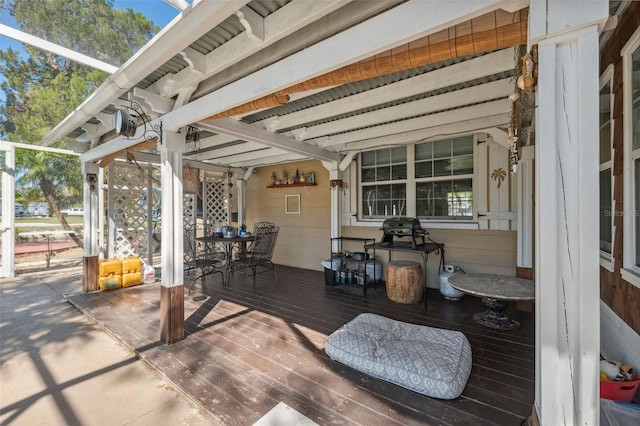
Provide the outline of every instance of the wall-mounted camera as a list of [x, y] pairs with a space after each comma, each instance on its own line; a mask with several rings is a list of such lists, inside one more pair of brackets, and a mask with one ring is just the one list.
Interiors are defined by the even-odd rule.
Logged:
[[86, 180], [91, 190], [95, 190], [95, 187], [98, 179], [97, 174], [92, 173], [88, 173], [86, 176]]

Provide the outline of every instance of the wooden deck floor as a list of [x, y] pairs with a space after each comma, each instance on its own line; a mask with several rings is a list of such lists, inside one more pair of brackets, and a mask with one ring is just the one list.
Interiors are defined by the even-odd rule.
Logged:
[[[158, 283], [107, 292], [79, 293], [68, 296], [71, 302], [111, 332], [211, 413], [215, 422], [227, 425], [252, 425], [281, 401], [319, 424], [404, 425], [519, 425], [530, 414], [534, 396], [534, 319], [532, 314], [509, 310], [523, 325], [517, 331], [497, 331], [473, 322], [473, 314], [483, 309], [479, 299], [467, 296], [460, 301], [446, 301], [436, 289], [427, 291], [428, 309], [425, 313], [424, 304], [404, 305], [387, 300], [384, 285], [370, 290], [366, 299], [360, 293], [325, 286], [323, 272], [277, 266], [281, 284], [277, 289], [271, 274], [259, 274], [255, 293], [243, 276], [233, 277], [230, 288], [222, 288], [218, 275], [208, 277], [205, 287], [197, 284], [190, 296], [185, 294], [186, 339], [170, 346], [160, 343], [159, 311], [160, 287]], [[330, 360], [324, 353], [325, 337], [361, 312], [372, 312], [407, 322], [462, 331], [470, 342], [473, 353], [472, 373], [463, 394], [455, 400], [441, 400], [430, 398], [368, 376]]]

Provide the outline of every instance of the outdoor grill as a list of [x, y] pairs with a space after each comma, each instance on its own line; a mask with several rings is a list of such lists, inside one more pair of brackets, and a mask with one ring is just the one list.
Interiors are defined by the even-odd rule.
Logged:
[[424, 245], [426, 236], [428, 236], [428, 232], [422, 228], [419, 219], [407, 217], [396, 217], [384, 220], [382, 228], [383, 235], [381, 244], [391, 246], [393, 246], [395, 238], [410, 238], [411, 246], [415, 250], [419, 245]]

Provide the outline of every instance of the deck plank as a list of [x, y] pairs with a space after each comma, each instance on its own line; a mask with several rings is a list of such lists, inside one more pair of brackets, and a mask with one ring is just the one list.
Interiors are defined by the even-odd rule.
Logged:
[[[467, 296], [459, 301], [448, 301], [431, 288], [427, 292], [427, 310], [423, 304], [399, 304], [388, 299], [383, 285], [369, 289], [367, 297], [362, 297], [360, 288], [345, 288], [324, 286], [324, 273], [277, 265], [280, 284], [276, 286], [271, 274], [259, 275], [254, 292], [245, 277], [233, 275], [230, 287], [222, 287], [218, 277], [207, 277], [203, 285], [198, 284], [190, 295], [185, 294], [185, 340], [169, 346], [160, 343], [160, 287], [158, 283], [105, 292], [77, 293], [67, 296], [71, 302], [137, 353], [180, 389], [206, 409], [218, 424], [251, 425], [279, 403], [283, 402], [319, 424], [374, 425], [452, 425], [463, 424], [486, 425], [519, 425], [530, 413], [534, 395], [534, 314], [508, 310], [522, 325], [519, 330], [499, 331], [476, 324], [473, 314], [483, 309], [479, 299]], [[441, 400], [425, 396], [374, 378], [333, 361], [323, 352], [326, 336], [362, 312], [372, 312], [401, 321], [464, 332], [470, 342], [473, 354], [472, 372], [463, 394], [454, 400]]]

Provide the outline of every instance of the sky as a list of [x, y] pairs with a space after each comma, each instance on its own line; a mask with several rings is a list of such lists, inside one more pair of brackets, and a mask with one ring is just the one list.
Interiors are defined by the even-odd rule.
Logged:
[[[179, 11], [166, 3], [162, 0], [114, 0], [114, 8], [119, 9], [132, 9], [143, 14], [161, 28], [165, 26], [179, 14]], [[5, 50], [11, 48], [20, 52], [24, 51], [22, 43], [0, 34], [0, 49]], [[3, 9], [0, 13], [0, 23], [15, 28], [16, 24], [12, 17]], [[5, 97], [4, 92], [0, 91], [0, 102], [4, 102]], [[6, 78], [0, 74], [0, 82]]]

